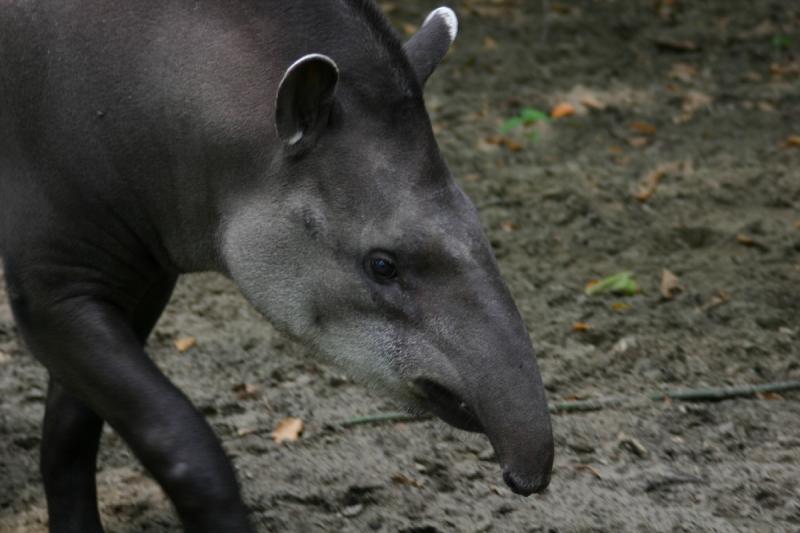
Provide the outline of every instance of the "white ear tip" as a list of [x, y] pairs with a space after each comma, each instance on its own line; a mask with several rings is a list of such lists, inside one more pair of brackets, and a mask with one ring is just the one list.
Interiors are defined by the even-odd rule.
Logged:
[[430, 22], [435, 17], [441, 17], [447, 27], [451, 42], [455, 40], [458, 32], [458, 20], [454, 11], [448, 7], [439, 7], [433, 11], [428, 15], [423, 23], [423, 27]]
[[292, 71], [300, 65], [308, 61], [315, 60], [320, 60], [326, 62], [332, 66], [338, 75], [339, 71], [338, 66], [335, 61], [328, 56], [323, 54], [317, 53], [312, 53], [304, 56], [295, 61], [287, 70], [287, 74]]

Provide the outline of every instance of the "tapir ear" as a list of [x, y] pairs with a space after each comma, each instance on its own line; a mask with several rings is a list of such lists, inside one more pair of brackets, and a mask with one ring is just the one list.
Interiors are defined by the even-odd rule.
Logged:
[[419, 31], [405, 43], [404, 48], [420, 84], [424, 85], [431, 74], [443, 58], [456, 37], [458, 30], [458, 19], [453, 10], [447, 7], [439, 7], [428, 15]]
[[334, 99], [334, 95], [339, 75], [338, 67], [330, 57], [320, 54], [309, 54], [299, 59], [288, 68], [279, 85], [275, 111], [276, 126], [279, 137], [288, 147], [296, 146], [302, 141], [313, 140], [327, 124]]

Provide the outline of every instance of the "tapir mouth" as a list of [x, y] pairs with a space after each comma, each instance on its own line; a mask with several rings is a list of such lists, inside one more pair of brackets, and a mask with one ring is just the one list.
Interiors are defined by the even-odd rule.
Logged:
[[474, 412], [463, 399], [447, 388], [437, 383], [421, 377], [413, 382], [417, 398], [424, 408], [447, 423], [459, 429], [467, 431], [485, 433], [484, 429]]

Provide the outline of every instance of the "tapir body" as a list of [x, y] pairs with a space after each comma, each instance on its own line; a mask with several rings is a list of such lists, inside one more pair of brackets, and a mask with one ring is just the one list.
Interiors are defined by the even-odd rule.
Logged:
[[363, 0], [65, 0], [5, 0], [0, 3], [0, 243], [10, 302], [23, 339], [50, 373], [41, 457], [51, 531], [101, 532], [93, 473], [102, 423], [109, 422], [168, 493], [187, 531], [251, 531], [230, 462], [204, 419], [148, 358], [143, 347], [181, 273], [214, 270], [230, 276], [254, 306], [279, 328], [413, 410], [427, 409], [460, 428], [485, 432], [495, 448], [507, 482], [516, 493], [528, 494], [546, 487], [553, 459], [552, 437], [543, 388], [526, 328], [500, 275], [473, 206], [453, 181], [436, 145], [422, 98], [422, 86], [456, 37], [457, 19], [447, 7], [432, 12], [416, 35], [403, 45], [374, 4]]

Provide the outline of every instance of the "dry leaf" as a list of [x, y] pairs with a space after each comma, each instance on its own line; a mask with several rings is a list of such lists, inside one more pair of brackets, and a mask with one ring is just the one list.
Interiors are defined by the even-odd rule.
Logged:
[[519, 142], [509, 138], [503, 138], [503, 145], [508, 149], [513, 152], [518, 152], [523, 149], [523, 145]]
[[613, 302], [610, 307], [613, 311], [618, 312], [622, 312], [627, 310], [630, 309], [631, 305], [627, 303], [623, 302]]
[[730, 299], [730, 295], [726, 291], [720, 290], [715, 294], [711, 297], [712, 298], [698, 309], [703, 312], [706, 312], [718, 306], [728, 302]]
[[663, 177], [670, 173], [675, 173], [680, 171], [682, 164], [678, 162], [671, 162], [661, 164], [646, 174], [641, 181], [638, 190], [634, 193], [634, 197], [641, 202], [646, 202], [653, 196], [658, 188]]
[[517, 224], [512, 221], [505, 221], [500, 224], [500, 227], [503, 231], [508, 232], [512, 232], [518, 229], [518, 228]]
[[783, 65], [777, 63], [773, 63], [770, 67], [770, 72], [773, 76], [780, 77], [789, 76], [800, 75], [800, 62], [794, 62]]
[[463, 180], [467, 182], [476, 182], [480, 180], [480, 175], [475, 173], [471, 173], [473, 174], [468, 174], [464, 176], [463, 175]]
[[571, 103], [567, 102], [561, 102], [553, 107], [550, 114], [551, 118], [556, 119], [564, 118], [571, 116], [575, 114], [575, 107]]
[[712, 97], [699, 91], [692, 90], [687, 92], [683, 100], [682, 109], [685, 114], [690, 116], [700, 109], [710, 106], [713, 101]]
[[391, 478], [392, 482], [399, 485], [412, 486], [418, 488], [422, 488], [423, 484], [419, 481], [415, 479], [406, 476], [400, 473], [396, 473]]
[[589, 324], [584, 322], [575, 322], [572, 326], [572, 330], [576, 332], [584, 332], [589, 330], [593, 327]]
[[784, 399], [780, 394], [773, 392], [759, 392], [755, 394], [759, 400], [773, 401], [780, 401]]
[[754, 246], [756, 245], [756, 241], [750, 236], [745, 234], [740, 233], [736, 235], [736, 240], [741, 244], [747, 246]]
[[656, 38], [654, 41], [657, 46], [669, 50], [681, 52], [685, 52], [697, 50], [698, 47], [696, 43], [690, 40], [685, 39]]
[[662, 277], [660, 287], [661, 295], [666, 299], [672, 299], [675, 294], [681, 290], [678, 277], [669, 270], [664, 269], [662, 272]]
[[656, 133], [657, 129], [655, 125], [646, 122], [640, 121], [636, 121], [630, 124], [631, 130], [643, 135], [652, 135]]
[[259, 387], [253, 384], [249, 383], [242, 383], [234, 386], [232, 390], [236, 395], [239, 400], [257, 399], [261, 395], [261, 391]]
[[402, 27], [405, 34], [410, 36], [416, 33], [418, 28], [415, 25], [407, 23], [402, 25]]
[[484, 49], [492, 51], [496, 50], [498, 48], [498, 44], [496, 40], [495, 40], [490, 36], [485, 36], [483, 40], [483, 45]]
[[304, 423], [300, 418], [288, 417], [280, 421], [275, 428], [271, 435], [274, 441], [278, 444], [285, 442], [292, 442], [297, 441], [304, 428]]
[[588, 94], [581, 97], [580, 101], [585, 107], [596, 110], [603, 110], [606, 108], [606, 104], [605, 104], [596, 97], [592, 95]]
[[185, 337], [182, 337], [175, 340], [174, 344], [177, 350], [182, 353], [186, 352], [197, 345], [197, 341], [195, 337], [189, 336]]
[[255, 427], [239, 427], [241, 428], [237, 428], [237, 436], [241, 437], [257, 433], [259, 428]]
[[575, 466], [576, 470], [584, 470], [590, 472], [593, 476], [599, 480], [603, 479], [599, 471], [592, 466], [588, 464], [579, 464]]
[[649, 144], [650, 140], [648, 139], [650, 138], [637, 136], [629, 139], [628, 142], [632, 147], [637, 148], [641, 148]]
[[690, 82], [697, 76], [697, 67], [687, 63], [678, 62], [673, 64], [669, 70], [668, 75], [670, 78], [685, 82]]
[[796, 147], [800, 148], [800, 135], [794, 134], [788, 137], [786, 141], [786, 146]]

